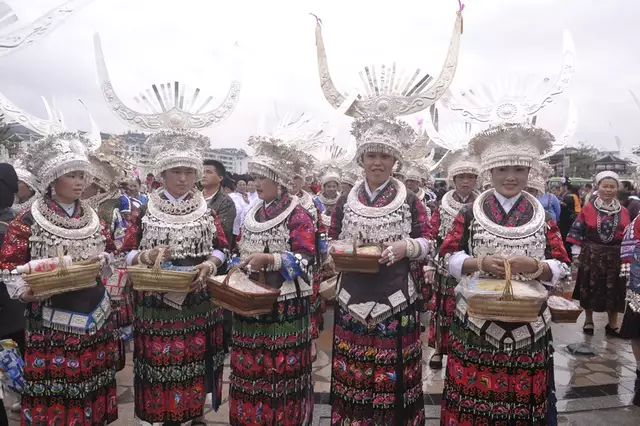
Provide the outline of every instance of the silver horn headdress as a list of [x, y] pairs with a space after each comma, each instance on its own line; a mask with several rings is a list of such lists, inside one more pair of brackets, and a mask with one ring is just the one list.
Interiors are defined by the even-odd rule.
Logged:
[[249, 159], [248, 170], [250, 174], [268, 178], [275, 181], [282, 186], [289, 187], [294, 176], [303, 174], [312, 170], [315, 159], [310, 153], [325, 145], [329, 140], [333, 139], [333, 131], [327, 128], [328, 123], [318, 120], [306, 113], [298, 115], [287, 114], [276, 124], [269, 129], [264, 124], [264, 118], [260, 121], [257, 133], [251, 136], [248, 141], [248, 145], [254, 149], [256, 153]]
[[197, 87], [190, 96], [185, 85], [178, 82], [156, 85], [139, 95], [135, 100], [146, 108], [148, 112], [139, 112], [125, 105], [117, 95], [111, 82], [101, 46], [100, 37], [96, 33], [94, 40], [96, 59], [102, 93], [111, 111], [123, 122], [133, 128], [143, 131], [156, 132], [148, 138], [146, 145], [153, 157], [154, 173], [158, 174], [173, 167], [191, 167], [202, 173], [202, 154], [210, 145], [210, 139], [196, 132], [218, 124], [228, 118], [238, 104], [240, 89], [240, 81], [233, 80], [224, 99], [218, 106], [208, 109], [213, 97], [209, 96], [201, 104], [198, 100], [201, 90]]
[[479, 129], [470, 122], [464, 122], [452, 123], [440, 129], [436, 122], [434, 122], [433, 115], [428, 115], [422, 122], [424, 131], [433, 143], [447, 150], [445, 154], [441, 159], [438, 165], [445, 175], [449, 185], [453, 185], [453, 180], [455, 176], [468, 173], [480, 176], [480, 159], [476, 156], [470, 154], [468, 148], [469, 141]]
[[421, 111], [433, 104], [445, 93], [452, 81], [456, 71], [462, 28], [462, 7], [458, 12], [447, 56], [440, 74], [435, 80], [428, 73], [420, 78], [420, 70], [405, 76], [397, 71], [395, 63], [390, 66], [383, 65], [379, 70], [380, 78], [375, 67], [367, 67], [359, 74], [364, 84], [365, 94], [342, 94], [335, 85], [330, 74], [322, 33], [321, 21], [316, 16], [316, 43], [320, 83], [325, 97], [331, 106], [343, 113], [356, 119], [351, 129], [357, 143], [357, 159], [360, 163], [365, 152], [383, 152], [393, 155], [401, 166], [403, 152], [415, 141], [415, 131], [407, 124], [396, 118]]
[[553, 148], [555, 140], [554, 136], [546, 130], [536, 126], [536, 119], [541, 110], [551, 104], [566, 90], [574, 74], [576, 57], [572, 38], [569, 32], [564, 32], [564, 52], [561, 73], [548, 90], [540, 91], [541, 87], [549, 83], [548, 79], [530, 78], [524, 79], [520, 78], [501, 80], [499, 84], [485, 84], [463, 93], [464, 101], [448, 92], [441, 100], [451, 110], [461, 115], [463, 119], [490, 124], [489, 128], [476, 134], [469, 143], [470, 154], [479, 155], [481, 160], [481, 170], [483, 174], [496, 167], [516, 165], [528, 167], [535, 167], [542, 156]]
[[[69, 0], [58, 6], [34, 21], [6, 34], [0, 35], [0, 57], [13, 53], [23, 48], [34, 44], [37, 40], [46, 36], [75, 12], [94, 0]], [[0, 6], [5, 6], [5, 9], [0, 8], [0, 30], [17, 21], [17, 17], [12, 12], [8, 5], [4, 2], [0, 2]]]

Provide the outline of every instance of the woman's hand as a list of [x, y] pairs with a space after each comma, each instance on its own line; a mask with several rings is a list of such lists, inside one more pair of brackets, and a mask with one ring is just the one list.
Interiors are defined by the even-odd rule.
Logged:
[[430, 284], [434, 283], [435, 279], [435, 269], [427, 269], [425, 268], [424, 274], [425, 282], [429, 284]]
[[535, 273], [538, 269], [538, 263], [535, 259], [525, 256], [515, 256], [508, 259], [511, 269], [512, 274], [531, 274]]
[[162, 250], [162, 256], [159, 262], [167, 261], [172, 258], [171, 250], [168, 245], [162, 245], [154, 248], [149, 251], [147, 257], [151, 265], [154, 265]]
[[379, 263], [389, 266], [398, 261], [406, 257], [407, 240], [399, 240], [401, 241], [396, 241], [390, 244], [383, 250]]
[[263, 253], [254, 253], [248, 257], [237, 266], [240, 268], [246, 268], [250, 272], [259, 272], [264, 267], [273, 264], [273, 254]]
[[194, 269], [197, 273], [192, 283], [191, 284], [189, 292], [194, 292], [200, 290], [208, 277], [212, 272], [209, 265], [206, 263], [202, 263], [195, 266]]
[[495, 276], [501, 277], [505, 276], [504, 259], [499, 256], [485, 256], [482, 261], [482, 270], [485, 272]]
[[26, 303], [38, 302], [41, 300], [35, 296], [33, 290], [29, 287], [28, 289], [21, 294], [18, 298], [21, 302]]

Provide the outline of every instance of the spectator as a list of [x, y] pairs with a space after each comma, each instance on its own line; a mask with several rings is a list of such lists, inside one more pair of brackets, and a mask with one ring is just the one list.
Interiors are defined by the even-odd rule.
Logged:
[[231, 197], [222, 189], [222, 183], [226, 174], [225, 168], [223, 164], [214, 160], [205, 160], [203, 174], [201, 181], [203, 188], [203, 195], [209, 207], [216, 212], [231, 248], [234, 246], [233, 235], [233, 226], [236, 216], [236, 208], [235, 203]]
[[553, 219], [556, 223], [559, 221], [561, 213], [561, 207], [559, 199], [553, 194], [547, 191], [546, 192], [537, 194], [537, 199], [541, 202], [546, 212], [548, 212]]
[[[17, 300], [11, 299], [5, 287], [4, 283], [0, 282], [0, 340], [5, 339], [10, 339], [16, 342], [22, 354], [24, 354], [25, 338], [24, 304]], [[0, 249], [2, 246], [6, 229], [15, 216], [12, 207], [15, 198], [19, 191], [18, 178], [14, 168], [10, 164], [2, 163], [0, 165]], [[0, 388], [0, 424], [8, 424], [8, 422], [2, 398], [2, 391]], [[20, 412], [20, 404], [18, 403], [12, 407], [12, 411]]]

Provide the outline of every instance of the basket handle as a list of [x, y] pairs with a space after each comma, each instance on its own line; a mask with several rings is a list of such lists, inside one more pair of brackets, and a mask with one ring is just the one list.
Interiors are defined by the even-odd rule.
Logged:
[[158, 247], [158, 253], [155, 260], [154, 264], [152, 268], [153, 273], [159, 275], [161, 272], [161, 262], [165, 251], [165, 247]]
[[58, 263], [58, 275], [68, 275], [68, 270], [66, 265], [64, 261], [64, 251], [61, 245], [58, 245], [56, 248], [59, 265]]
[[511, 278], [511, 267], [510, 263], [508, 259], [503, 259], [505, 271], [505, 287], [502, 295], [500, 300], [507, 301], [513, 301], [514, 299], [512, 283]]

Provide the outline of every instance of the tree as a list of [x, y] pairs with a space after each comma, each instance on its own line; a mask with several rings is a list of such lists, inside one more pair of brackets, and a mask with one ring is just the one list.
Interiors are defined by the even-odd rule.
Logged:
[[571, 156], [567, 176], [576, 177], [589, 178], [593, 177], [595, 168], [594, 161], [598, 158], [599, 150], [584, 141], [580, 141], [575, 152]]
[[13, 132], [11, 128], [8, 123], [4, 120], [4, 116], [0, 113], [0, 146], [3, 146], [11, 157], [18, 155], [20, 146], [20, 140]]

